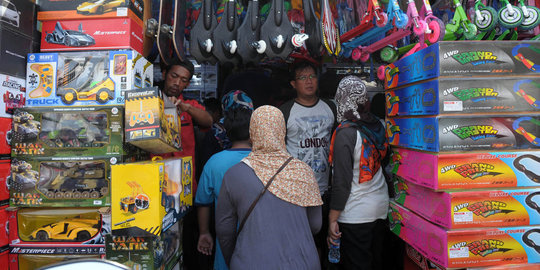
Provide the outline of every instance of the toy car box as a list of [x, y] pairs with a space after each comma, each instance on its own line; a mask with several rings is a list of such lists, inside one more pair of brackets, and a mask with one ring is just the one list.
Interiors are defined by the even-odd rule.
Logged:
[[130, 18], [107, 18], [109, 19], [89, 20], [74, 20], [46, 21], [42, 22], [41, 52], [54, 51], [73, 51], [96, 50], [125, 49], [132, 49], [142, 54], [143, 48], [143, 27]]
[[13, 158], [11, 165], [11, 176], [9, 181], [10, 191], [10, 206], [38, 207], [83, 207], [110, 206], [110, 166], [122, 161], [120, 157], [75, 157], [62, 157], [56, 158], [52, 157], [24, 158]]
[[125, 235], [121, 236], [107, 235], [106, 240], [106, 259], [123, 264], [133, 269], [172, 269], [182, 257], [183, 253], [181, 242], [181, 238], [182, 219], [180, 222], [175, 224], [160, 237], [156, 236], [145, 236], [147, 237]]
[[42, 254], [9, 254], [9, 262], [7, 262], [10, 270], [19, 270], [36, 269], [57, 263], [73, 260], [94, 259], [100, 259], [104, 256], [98, 254], [90, 255], [74, 255], [58, 254], [54, 255]]
[[540, 69], [533, 61], [539, 57], [536, 51], [540, 48], [540, 41], [521, 41], [445, 41], [439, 42], [386, 66], [384, 89], [389, 89], [437, 77], [463, 77], [492, 76], [496, 77], [507, 76], [537, 76]]
[[4, 117], [11, 118], [13, 113], [16, 108], [21, 108], [25, 105], [26, 91], [26, 83], [24, 79], [19, 78], [3, 74], [0, 74], [0, 90], [1, 100], [0, 104], [3, 103], [0, 107], [0, 117]]
[[35, 52], [39, 50], [39, 44], [35, 42], [31, 38], [16, 32], [11, 31], [11, 30], [0, 25], [0, 62], [9, 64], [0, 65], [0, 73], [9, 75], [21, 78], [25, 78], [26, 74], [26, 68], [27, 64], [26, 57], [29, 53]]
[[160, 235], [171, 227], [186, 214], [192, 204], [191, 178], [192, 172], [192, 162], [191, 157], [180, 158], [115, 165], [111, 166], [111, 182], [112, 198], [111, 203], [112, 213], [113, 235], [147, 236]]
[[486, 188], [519, 187], [540, 186], [540, 177], [536, 168], [540, 168], [540, 151], [500, 152], [484, 152], [449, 154], [435, 154], [394, 147], [392, 158], [395, 165], [394, 173], [407, 181], [435, 190]]
[[123, 17], [130, 17], [137, 18], [140, 24], [142, 24], [144, 10], [145, 6], [150, 8], [150, 1], [136, 0], [131, 0], [127, 1], [121, 0], [102, 0], [98, 1], [84, 0], [39, 0], [40, 12], [39, 10], [37, 19], [41, 21], [58, 20], [64, 20], [73, 19], [77, 20], [86, 19], [99, 19]]
[[483, 150], [530, 149], [536, 149], [540, 147], [540, 126], [540, 114], [531, 114], [523, 116], [490, 116], [486, 115], [476, 116], [443, 116], [419, 118], [388, 118], [386, 122], [387, 134], [391, 145], [436, 152]]
[[9, 155], [11, 152], [11, 130], [12, 120], [13, 119], [9, 118], [0, 117], [0, 155]]
[[28, 59], [26, 79], [26, 105], [34, 107], [39, 106], [97, 105], [109, 105], [124, 104], [124, 91], [136, 88], [151, 86], [153, 82], [153, 71], [152, 64], [134, 50], [120, 50], [115, 51], [64, 52], [60, 53], [43, 53], [29, 54]]
[[8, 208], [9, 222], [9, 236], [11, 253], [18, 254], [94, 254], [105, 254], [105, 235], [110, 233], [110, 208], [104, 207], [102, 208]]
[[388, 216], [391, 230], [393, 232], [433, 262], [447, 268], [455, 268], [472, 267], [505, 264], [536, 263], [540, 262], [540, 254], [536, 251], [535, 236], [540, 230], [540, 226], [486, 228], [472, 229], [446, 230], [425, 220], [411, 211], [394, 202], [391, 202]]
[[397, 192], [396, 201], [410, 210], [432, 222], [448, 229], [465, 228], [518, 226], [540, 225], [540, 206], [535, 201], [540, 198], [540, 189], [536, 188], [512, 189], [480, 190], [471, 191], [465, 190], [438, 192], [403, 180], [395, 177], [394, 187]]
[[181, 128], [180, 119], [176, 106], [167, 98], [163, 94], [157, 87], [152, 88], [145, 88], [126, 91], [125, 96], [125, 128], [126, 142], [130, 143], [149, 152], [157, 154], [180, 151], [181, 146], [180, 129]]
[[443, 78], [422, 82], [386, 92], [385, 94], [386, 100], [387, 116], [391, 117], [395, 116], [424, 115], [484, 113], [529, 112], [538, 112], [540, 108], [540, 77], [523, 78], [515, 77], [507, 78], [465, 78], [461, 79], [451, 78]]
[[34, 1], [28, 0], [0, 0], [0, 9], [2, 9], [0, 13], [0, 25], [3, 27], [8, 28], [15, 32], [17, 32], [31, 38], [34, 36], [35, 25], [36, 11], [36, 5]]

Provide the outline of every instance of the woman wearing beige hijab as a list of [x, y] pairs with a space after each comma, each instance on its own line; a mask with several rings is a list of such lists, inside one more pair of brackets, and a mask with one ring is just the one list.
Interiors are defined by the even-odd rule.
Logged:
[[[253, 144], [251, 153], [238, 164], [229, 169], [225, 175], [219, 196], [216, 212], [216, 231], [226, 262], [231, 269], [320, 269], [319, 259], [312, 235], [320, 230], [322, 219], [321, 207], [322, 203], [317, 183], [310, 167], [302, 161], [293, 158], [286, 152], [285, 139], [286, 129], [283, 116], [279, 109], [271, 106], [263, 106], [254, 111], [250, 124], [250, 137]], [[270, 181], [267, 190], [264, 189]]]

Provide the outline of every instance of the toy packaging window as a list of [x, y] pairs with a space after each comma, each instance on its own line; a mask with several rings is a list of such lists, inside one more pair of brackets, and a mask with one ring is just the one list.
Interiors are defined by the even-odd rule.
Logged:
[[114, 75], [126, 75], [127, 73], [127, 55], [123, 54], [116, 54], [118, 55], [114, 55]]
[[39, 135], [39, 139], [50, 147], [102, 147], [110, 142], [110, 133], [108, 120], [106, 112], [92, 112], [88, 113], [42, 113], [41, 130]]

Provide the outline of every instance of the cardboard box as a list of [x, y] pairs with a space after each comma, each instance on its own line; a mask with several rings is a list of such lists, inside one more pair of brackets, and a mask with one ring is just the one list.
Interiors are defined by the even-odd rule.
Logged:
[[396, 178], [394, 184], [397, 195], [395, 201], [413, 211], [426, 219], [447, 229], [489, 227], [526, 226], [540, 224], [540, 206], [535, 201], [540, 198], [540, 189], [536, 188], [520, 189], [499, 189], [495, 190], [455, 191], [437, 192], [427, 188]]
[[149, 88], [137, 89], [126, 91], [125, 118], [125, 125], [126, 141], [136, 146], [149, 152], [156, 154], [181, 151], [181, 144], [180, 131], [181, 125], [177, 107], [167, 98], [163, 94], [157, 87]]
[[13, 125], [10, 135], [12, 148], [11, 153], [13, 157], [41, 157], [45, 156], [54, 157], [62, 156], [66, 157], [73, 156], [89, 157], [100, 156], [120, 156], [127, 155], [128, 151], [123, 146], [123, 123], [124, 123], [122, 106], [89, 106], [87, 107], [61, 107], [29, 108], [17, 109], [13, 118]]
[[387, 134], [391, 145], [435, 152], [482, 150], [531, 149], [536, 149], [540, 147], [540, 124], [540, 113], [521, 116], [490, 116], [486, 115], [476, 116], [445, 116], [418, 118], [390, 118], [386, 120]]
[[0, 0], [0, 8], [3, 9], [0, 13], [3, 15], [0, 18], [0, 23], [1, 27], [9, 28], [13, 31], [24, 35], [32, 39], [35, 29], [36, 7], [35, 3], [29, 0]]
[[92, 105], [109, 105], [124, 104], [124, 91], [132, 89], [151, 86], [153, 82], [153, 65], [138, 53], [132, 50], [121, 50], [119, 51], [100, 51], [28, 54], [28, 59], [26, 79], [27, 85], [27, 92], [26, 105], [34, 107], [41, 106]]
[[8, 245], [9, 245], [9, 239], [8, 222], [8, 218], [9, 216], [7, 211], [6, 210], [8, 206], [6, 205], [0, 207], [0, 247], [4, 247]]
[[9, 118], [0, 117], [0, 155], [9, 155], [11, 152], [11, 130], [12, 120], [13, 119]]
[[113, 235], [148, 236], [159, 236], [184, 216], [192, 204], [192, 162], [191, 157], [184, 157], [159, 161], [122, 164], [111, 166], [112, 171], [111, 175], [112, 181], [111, 187], [112, 193], [112, 223]]
[[142, 25], [129, 18], [107, 18], [109, 19], [87, 20], [61, 20], [45, 21], [42, 23], [41, 52], [54, 51], [77, 51], [100, 50], [123, 49], [133, 49], [142, 54], [143, 48], [143, 30]]
[[26, 74], [26, 57], [28, 54], [39, 50], [39, 44], [35, 42], [31, 38], [16, 32], [14, 32], [4, 27], [0, 26], [0, 62], [6, 64], [0, 65], [0, 73], [9, 75], [21, 78], [25, 78]]
[[123, 17], [130, 17], [137, 18], [142, 22], [145, 3], [147, 8], [151, 8], [149, 1], [137, 0], [122, 1], [114, 0], [97, 1], [81, 0], [39, 0], [40, 10], [38, 13], [38, 20], [42, 21], [57, 20], [63, 20], [74, 19], [78, 20], [91, 18], [94, 19], [99, 19]]
[[0, 161], [0, 205], [4, 205], [9, 204], [9, 200], [10, 196], [7, 181], [11, 176], [11, 160], [9, 159], [3, 159], [1, 160]]
[[433, 154], [394, 147], [392, 159], [401, 163], [395, 169], [395, 174], [408, 181], [434, 190], [449, 189], [497, 188], [506, 187], [524, 187], [539, 186], [540, 178], [535, 171], [540, 161], [540, 151], [504, 152], [488, 152], [453, 154]]
[[2, 74], [0, 74], [0, 94], [2, 97], [2, 99], [0, 107], [5, 109], [0, 109], [0, 117], [4, 117], [11, 118], [14, 110], [18, 108], [22, 108], [25, 104], [26, 96], [26, 83], [24, 79]]
[[181, 260], [183, 253], [181, 242], [182, 229], [182, 219], [180, 222], [175, 224], [160, 237], [154, 236], [139, 237], [126, 235], [122, 236], [107, 235], [106, 240], [106, 259], [114, 261], [125, 265], [133, 269], [172, 269]]
[[464, 78], [460, 79], [452, 78], [443, 78], [422, 82], [386, 92], [386, 98], [387, 116], [391, 117], [396, 116], [453, 114], [476, 113], [536, 112], [540, 110], [540, 77], [523, 78], [515, 77], [508, 78]]
[[[104, 254], [105, 250], [105, 235], [110, 233], [110, 208], [8, 208], [9, 222], [9, 234], [11, 253], [19, 254]], [[58, 226], [59, 229], [67, 226], [69, 233], [63, 234], [53, 229]]]
[[2, 265], [9, 265], [9, 270], [19, 270], [36, 269], [53, 264], [71, 260], [92, 259], [99, 259], [103, 257], [103, 255], [93, 254], [95, 255], [75, 255], [57, 254], [55, 255], [41, 254], [9, 254], [9, 261]]
[[535, 250], [534, 235], [539, 230], [540, 226], [491, 228], [446, 230], [425, 220], [411, 211], [391, 201], [389, 215], [390, 229], [397, 235], [433, 262], [447, 268], [458, 268], [509, 264], [534, 263], [540, 262], [540, 254]]
[[489, 76], [499, 77], [504, 76], [537, 76], [539, 71], [537, 65], [534, 64], [534, 59], [538, 59], [538, 54], [530, 48], [540, 48], [540, 42], [536, 41], [445, 41], [439, 42], [386, 66], [385, 71], [385, 90], [437, 77], [466, 77]]
[[14, 158], [11, 164], [11, 177], [9, 182], [10, 190], [10, 206], [36, 207], [85, 207], [110, 206], [110, 166], [123, 161], [120, 157], [79, 157], [58, 157]]

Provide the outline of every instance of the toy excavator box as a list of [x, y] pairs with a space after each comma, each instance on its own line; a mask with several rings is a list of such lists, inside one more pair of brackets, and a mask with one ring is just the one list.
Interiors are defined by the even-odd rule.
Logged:
[[148, 236], [159, 236], [164, 232], [175, 225], [182, 216], [189, 210], [191, 197], [191, 178], [187, 181], [183, 176], [187, 173], [192, 174], [184, 169], [184, 162], [191, 164], [191, 157], [122, 164], [111, 166], [111, 182], [112, 198], [111, 203], [112, 213], [113, 235]]
[[33, 158], [13, 158], [11, 165], [11, 174], [6, 181], [10, 189], [10, 205], [25, 207], [66, 207], [70, 206], [79, 207], [110, 206], [110, 165], [121, 162], [120, 157], [74, 157], [49, 158], [45, 157]]
[[180, 128], [181, 128], [180, 119], [176, 106], [167, 98], [163, 94], [157, 87], [149, 88], [135, 89], [125, 92], [126, 101], [125, 106], [125, 128], [126, 142], [130, 143], [149, 152], [157, 154], [180, 151], [181, 147]]
[[120, 51], [96, 51], [28, 54], [26, 84], [27, 82], [26, 101], [27, 106], [36, 106], [49, 107], [75, 105], [109, 105], [124, 104], [124, 92], [130, 89], [147, 87], [152, 86], [153, 78], [153, 71], [152, 64], [134, 50], [122, 50]]

